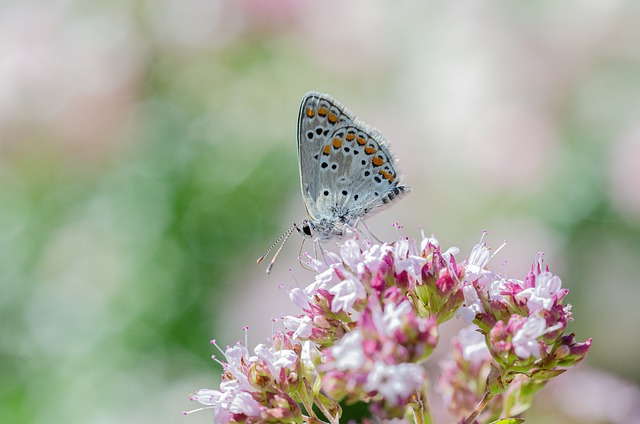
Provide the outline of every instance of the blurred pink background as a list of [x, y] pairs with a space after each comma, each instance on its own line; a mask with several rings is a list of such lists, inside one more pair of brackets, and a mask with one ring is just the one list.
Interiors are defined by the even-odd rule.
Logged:
[[[152, 303], [188, 288], [193, 280], [177, 278], [154, 291], [173, 255], [141, 272], [148, 247], [163, 245], [171, 220], [168, 187], [188, 171], [205, 177], [213, 191], [197, 203], [188, 203], [200, 191], [184, 191], [189, 218], [201, 208], [237, 210], [238, 226], [248, 231], [236, 236], [223, 221], [212, 220], [208, 231], [195, 220], [188, 231], [235, 237], [239, 247], [199, 277], [220, 279], [220, 286], [197, 297], [205, 315], [192, 325], [226, 345], [243, 338], [242, 326], [248, 325], [251, 346], [271, 335], [273, 318], [296, 311], [281, 286], [307, 285], [314, 276], [297, 265], [300, 240], [293, 234], [269, 277], [254, 261], [282, 231], [305, 216], [298, 183], [295, 135], [299, 99], [310, 89], [329, 93], [389, 139], [412, 193], [368, 222], [377, 236], [388, 241], [396, 237], [395, 222], [403, 224], [402, 234], [418, 239], [421, 225], [445, 246], [456, 245], [467, 254], [486, 229], [491, 246], [509, 242], [495, 259], [509, 277], [523, 278], [538, 250], [569, 289], [578, 340], [595, 339], [586, 363], [556, 380], [537, 399], [530, 416], [531, 422], [639, 423], [640, 342], [632, 325], [640, 292], [640, 3], [632, 0], [541, 2], [436, 2], [245, 0], [168, 0], [120, 2], [66, 0], [24, 1], [0, 4], [0, 242], [3, 322], [2, 418], [17, 422], [211, 422], [207, 413], [180, 418], [181, 410], [194, 408], [187, 395], [201, 387], [216, 385], [221, 370], [202, 353], [185, 353], [186, 344], [206, 346], [207, 340], [183, 337], [182, 344], [163, 343], [165, 328], [136, 314], [147, 307], [152, 317], [173, 316], [165, 303]], [[117, 335], [135, 324], [152, 328], [164, 355], [133, 349]], [[259, 170], [282, 178], [249, 185], [269, 196], [261, 206], [242, 186]], [[199, 163], [194, 137], [215, 154]], [[195, 256], [189, 241], [166, 250]], [[228, 242], [209, 235], [223, 256]], [[453, 322], [442, 333], [452, 335], [460, 324]], [[176, 176], [155, 172], [176, 166]], [[254, 207], [265, 220], [244, 214]], [[447, 353], [444, 336], [436, 357]], [[148, 182], [142, 187], [130, 182], [141, 178]], [[90, 393], [100, 384], [100, 396]]]

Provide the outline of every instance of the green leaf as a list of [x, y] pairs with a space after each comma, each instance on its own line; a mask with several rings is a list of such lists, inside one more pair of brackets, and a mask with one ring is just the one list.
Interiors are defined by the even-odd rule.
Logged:
[[491, 422], [490, 424], [514, 424], [523, 423], [525, 420], [521, 418], [504, 418]]
[[560, 375], [567, 371], [564, 369], [559, 369], [545, 370], [539, 369], [532, 372], [529, 376], [531, 379], [538, 380], [548, 380], [555, 377]]
[[333, 420], [337, 420], [341, 417], [342, 413], [342, 409], [339, 403], [332, 399], [322, 394], [317, 394], [315, 400], [316, 404], [320, 407], [324, 414], [330, 414], [326, 418]]

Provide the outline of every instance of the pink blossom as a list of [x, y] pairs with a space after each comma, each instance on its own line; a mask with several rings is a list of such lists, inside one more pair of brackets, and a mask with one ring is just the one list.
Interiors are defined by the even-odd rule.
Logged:
[[522, 359], [526, 359], [532, 356], [536, 358], [540, 358], [540, 342], [537, 341], [537, 338], [545, 334], [546, 326], [546, 320], [538, 315], [532, 315], [523, 322], [517, 324], [518, 328], [512, 338], [512, 342], [515, 354]]
[[464, 305], [460, 309], [458, 314], [461, 315], [465, 323], [471, 323], [475, 318], [477, 314], [484, 313], [484, 309], [475, 287], [471, 285], [466, 285], [463, 287], [464, 301]]
[[522, 298], [526, 300], [527, 307], [532, 311], [538, 311], [543, 309], [549, 311], [556, 302], [561, 291], [562, 282], [560, 278], [548, 272], [543, 272], [537, 276], [535, 283], [535, 287], [527, 288], [519, 293], [518, 298]]
[[418, 255], [415, 243], [415, 241], [404, 238], [397, 241], [395, 245], [395, 256], [394, 265], [396, 274], [400, 274], [405, 270], [412, 281], [419, 284], [422, 280], [421, 275], [422, 266], [426, 263], [426, 259]]
[[268, 367], [276, 381], [280, 381], [282, 369], [291, 368], [296, 362], [299, 356], [292, 350], [283, 349], [281, 350], [275, 350], [263, 344], [258, 344], [254, 351], [257, 357], [265, 363]]
[[371, 274], [375, 275], [385, 264], [384, 260], [392, 253], [394, 252], [394, 247], [385, 243], [381, 245], [377, 244], [372, 245], [369, 249], [364, 252], [363, 262], [366, 268]]
[[345, 335], [331, 350], [331, 355], [333, 359], [333, 366], [340, 370], [354, 370], [360, 368], [365, 362], [364, 352], [362, 346], [363, 337], [359, 331], [354, 331]]
[[473, 364], [478, 364], [491, 358], [491, 355], [485, 341], [485, 337], [478, 331], [478, 327], [473, 324], [462, 329], [458, 334], [458, 340], [462, 349], [463, 358]]
[[247, 416], [259, 416], [262, 410], [260, 404], [247, 392], [241, 390], [237, 381], [223, 381], [220, 386], [220, 390], [201, 389], [191, 396], [191, 400], [197, 401], [214, 409], [214, 423], [220, 424], [229, 422], [232, 414], [243, 414]]
[[332, 301], [331, 309], [333, 312], [337, 312], [341, 311], [350, 312], [355, 302], [359, 299], [364, 299], [366, 295], [365, 289], [362, 283], [355, 278], [347, 278], [334, 285], [329, 291], [329, 292], [335, 296]]
[[297, 306], [301, 309], [304, 310], [308, 309], [310, 304], [312, 300], [310, 296], [301, 288], [296, 287], [289, 290], [288, 294], [291, 301]]
[[299, 317], [289, 316], [284, 317], [283, 322], [285, 329], [293, 332], [292, 339], [296, 340], [299, 339], [306, 339], [310, 337], [312, 333], [313, 325], [313, 321], [308, 315], [304, 315]]
[[382, 395], [385, 401], [394, 406], [402, 405], [418, 390], [423, 387], [426, 381], [426, 372], [420, 365], [413, 363], [387, 364], [379, 361], [374, 363], [368, 374], [366, 382], [363, 387], [366, 392], [376, 392]]

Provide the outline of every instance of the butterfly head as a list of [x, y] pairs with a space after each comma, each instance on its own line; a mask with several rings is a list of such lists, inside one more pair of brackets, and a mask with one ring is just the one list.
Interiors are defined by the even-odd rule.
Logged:
[[342, 237], [345, 233], [345, 223], [335, 221], [328, 219], [321, 219], [317, 221], [305, 219], [299, 224], [295, 224], [294, 227], [304, 239], [317, 239], [323, 241], [331, 240], [335, 237]]
[[300, 224], [294, 224], [294, 227], [299, 233], [303, 238], [305, 238], [309, 239], [314, 237], [314, 232], [313, 225], [308, 219], [304, 219]]

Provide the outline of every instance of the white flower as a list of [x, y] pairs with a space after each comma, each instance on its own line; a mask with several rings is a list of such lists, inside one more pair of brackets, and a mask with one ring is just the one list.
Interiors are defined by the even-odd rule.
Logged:
[[400, 273], [403, 271], [407, 271], [408, 275], [412, 277], [416, 282], [421, 283], [422, 281], [422, 266], [426, 263], [426, 259], [418, 255], [415, 244], [416, 243], [405, 238], [397, 241], [395, 245], [395, 250], [394, 265], [396, 273]]
[[235, 368], [239, 368], [242, 367], [243, 358], [245, 358], [245, 362], [247, 362], [246, 358], [249, 358], [249, 353], [245, 346], [238, 343], [234, 345], [227, 348], [224, 353], [225, 358], [228, 365]]
[[242, 390], [236, 380], [223, 381], [220, 386], [220, 390], [201, 389], [190, 397], [195, 400], [204, 405], [211, 406], [214, 410], [214, 424], [230, 422], [231, 413], [242, 414], [249, 416], [258, 416], [261, 411], [260, 404], [247, 392]]
[[395, 330], [401, 327], [403, 322], [403, 317], [405, 317], [412, 312], [412, 307], [408, 300], [406, 299], [397, 305], [393, 303], [387, 303], [380, 320], [376, 320], [376, 313], [372, 316], [379, 331], [387, 335], [391, 336]]
[[511, 283], [523, 287], [524, 283], [520, 280], [513, 279], [507, 280], [503, 278], [500, 278], [493, 281], [489, 284], [489, 298], [494, 301], [507, 302], [507, 296], [502, 294], [506, 289], [509, 293], [513, 291], [511, 289], [507, 290], [506, 283]]
[[343, 245], [340, 246], [340, 255], [345, 265], [354, 272], [358, 275], [362, 275], [365, 270], [365, 265], [363, 261], [364, 256], [356, 239], [352, 238], [345, 241]]
[[334, 295], [331, 306], [332, 312], [336, 313], [340, 311], [351, 312], [354, 303], [359, 299], [364, 299], [366, 296], [366, 291], [363, 284], [358, 280], [354, 278], [348, 278], [343, 280], [330, 289], [329, 292]]
[[344, 335], [338, 344], [334, 345], [331, 349], [331, 354], [334, 359], [332, 364], [336, 369], [343, 370], [355, 370], [361, 368], [365, 362], [365, 357], [362, 345], [362, 336], [360, 332], [356, 330]]
[[285, 349], [277, 351], [272, 350], [263, 344], [258, 344], [254, 350], [257, 357], [266, 363], [274, 378], [279, 382], [280, 376], [280, 371], [286, 368], [290, 368], [296, 363], [298, 356], [295, 351]]
[[204, 405], [211, 406], [218, 405], [222, 392], [217, 390], [207, 389], [200, 389], [194, 394], [190, 396], [190, 399], [198, 402]]
[[284, 317], [283, 322], [285, 328], [290, 331], [294, 331], [292, 339], [296, 340], [301, 338], [305, 339], [312, 335], [313, 323], [310, 317], [305, 315], [301, 317], [288, 316]]
[[305, 254], [308, 259], [307, 265], [311, 268], [318, 273], [322, 273], [331, 267], [331, 266], [342, 262], [339, 256], [332, 252], [326, 252], [325, 259], [324, 261], [321, 261], [315, 258], [314, 258], [307, 254]]
[[366, 382], [363, 387], [367, 392], [377, 391], [389, 403], [393, 405], [398, 405], [403, 402], [425, 383], [425, 372], [423, 368], [417, 364], [413, 363], [388, 364], [381, 362], [376, 362], [369, 373]]
[[238, 344], [227, 348], [224, 353], [226, 360], [226, 364], [224, 365], [225, 371], [229, 372], [243, 389], [251, 391], [253, 390], [248, 380], [246, 373], [244, 369], [247, 364], [256, 360], [256, 357], [250, 357], [246, 348], [246, 347], [238, 343]]
[[543, 317], [536, 315], [531, 315], [525, 322], [520, 329], [516, 331], [512, 339], [514, 350], [517, 356], [523, 359], [527, 359], [531, 356], [538, 358], [540, 357], [540, 344], [536, 339], [546, 333], [546, 321]]
[[248, 416], [258, 416], [261, 411], [260, 404], [252, 397], [250, 393], [244, 392], [239, 392], [233, 398], [229, 404], [229, 411], [233, 413], [240, 414], [244, 414]]
[[[477, 286], [481, 289], [483, 289], [492, 283], [493, 281], [501, 279], [498, 275], [491, 271], [486, 270], [487, 265], [494, 255], [482, 239], [472, 250], [469, 256], [468, 262], [465, 268], [463, 283], [465, 284], [469, 284], [478, 279]], [[503, 247], [501, 246], [498, 250], [499, 250]]]
[[377, 244], [372, 245], [370, 248], [363, 253], [363, 262], [365, 266], [371, 273], [375, 275], [378, 271], [383, 262], [383, 259], [387, 256], [389, 252], [394, 252], [394, 247], [385, 243], [381, 245]]
[[462, 348], [463, 358], [468, 361], [474, 364], [478, 364], [492, 357], [485, 342], [485, 337], [477, 331], [478, 327], [475, 325], [471, 325], [464, 328], [458, 333], [458, 340]]
[[457, 315], [462, 316], [463, 321], [467, 323], [471, 323], [478, 313], [484, 313], [484, 309], [477, 293], [476, 289], [471, 285], [465, 285], [463, 288], [463, 293], [465, 301], [465, 304], [458, 309]]
[[536, 279], [535, 287], [526, 289], [522, 291], [518, 294], [518, 298], [527, 299], [527, 306], [531, 311], [550, 310], [553, 306], [555, 302], [556, 296], [562, 287], [561, 279], [549, 272], [542, 272]]
[[315, 359], [320, 353], [315, 344], [308, 340], [303, 342], [302, 343], [302, 347], [301, 351], [300, 358], [304, 366], [315, 371], [314, 357]]
[[309, 304], [310, 304], [312, 300], [310, 296], [303, 290], [300, 288], [296, 287], [289, 290], [288, 294], [291, 301], [297, 306], [301, 309], [305, 310], [309, 308]]
[[467, 268], [467, 271], [471, 273], [479, 273], [486, 268], [488, 263], [492, 257], [491, 251], [483, 240], [481, 242], [475, 245], [472, 250], [469, 256]]
[[432, 237], [423, 237], [423, 238], [420, 244], [420, 252], [424, 252], [428, 245], [431, 245], [435, 247], [439, 247], [439, 242], [435, 237], [431, 236]]
[[304, 290], [308, 297], [312, 297], [321, 289], [326, 290], [330, 289], [340, 282], [341, 279], [336, 272], [335, 267], [331, 267], [315, 276], [315, 281], [304, 289]]

